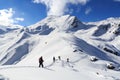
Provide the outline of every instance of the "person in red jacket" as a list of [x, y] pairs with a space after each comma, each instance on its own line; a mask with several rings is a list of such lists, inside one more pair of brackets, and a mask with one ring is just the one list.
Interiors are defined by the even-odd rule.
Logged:
[[43, 66], [41, 67], [43, 68], [44, 67], [43, 63], [44, 61], [42, 55], [39, 59], [39, 67]]

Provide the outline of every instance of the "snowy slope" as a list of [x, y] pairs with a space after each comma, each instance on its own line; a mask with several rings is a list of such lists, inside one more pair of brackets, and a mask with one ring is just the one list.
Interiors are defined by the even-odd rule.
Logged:
[[[75, 16], [66, 15], [61, 17], [55, 16], [49, 16], [41, 21], [35, 24], [25, 28], [14, 28], [7, 31], [6, 32], [7, 29], [3, 27], [0, 28], [1, 32], [0, 37], [0, 65], [1, 63], [0, 70], [0, 79], [3, 80], [33, 80], [37, 79], [46, 80], [56, 80], [54, 79], [61, 80], [114, 80], [120, 80], [120, 41], [119, 43], [120, 37], [120, 18], [109, 18], [109, 19], [97, 22], [83, 23], [76, 18]], [[40, 56], [43, 56], [44, 62], [44, 68], [38, 68], [38, 60]], [[108, 70], [107, 65], [111, 63], [115, 66], [114, 70], [109, 69]], [[56, 61], [54, 64], [52, 59], [53, 58], [54, 55], [56, 57]], [[94, 58], [97, 58], [98, 60], [94, 62], [90, 60]], [[58, 56], [61, 56], [61, 60], [58, 60]], [[70, 62], [68, 63], [66, 59], [69, 58]]]

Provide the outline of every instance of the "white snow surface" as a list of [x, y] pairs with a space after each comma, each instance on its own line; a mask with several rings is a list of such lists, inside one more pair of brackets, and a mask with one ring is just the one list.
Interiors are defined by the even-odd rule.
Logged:
[[[120, 80], [120, 26], [120, 18], [110, 18], [106, 20], [96, 22], [84, 23], [80, 22], [75, 16], [66, 15], [64, 16], [58, 17], [54, 16], [50, 16], [39, 22], [35, 24], [28, 27], [6, 27], [0, 26], [0, 80]], [[40, 56], [43, 56], [44, 62], [44, 68], [39, 68], [38, 65], [39, 65], [38, 60]], [[112, 63], [115, 68], [113, 69], [109, 69], [108, 70], [107, 65]], [[55, 57], [57, 61], [53, 62], [53, 61], [53, 57]], [[58, 59], [58, 56], [61, 56], [61, 60]], [[93, 58], [98, 60], [95, 61], [91, 61], [94, 59]], [[69, 58], [69, 62], [67, 62], [67, 58]]]

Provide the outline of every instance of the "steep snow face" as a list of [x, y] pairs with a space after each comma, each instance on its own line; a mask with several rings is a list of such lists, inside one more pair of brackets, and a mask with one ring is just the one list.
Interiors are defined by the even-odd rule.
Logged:
[[109, 55], [112, 60], [113, 58], [113, 61], [117, 62], [117, 59], [119, 59], [120, 53], [120, 47], [118, 39], [120, 39], [119, 37], [120, 35], [119, 33], [120, 29], [120, 18], [109, 18], [109, 19], [97, 22], [86, 24], [92, 26], [90, 29], [84, 31], [78, 30], [80, 31], [75, 32], [75, 35], [79, 37], [80, 38], [81, 38], [88, 43], [96, 47], [106, 53], [107, 53], [108, 57]]
[[5, 64], [9, 65], [7, 64], [12, 64], [18, 62], [16, 61], [20, 61], [20, 59], [24, 56], [29, 53], [34, 46], [35, 42], [36, 44], [38, 40], [34, 39], [35, 40], [31, 39], [36, 36], [36, 35], [32, 37], [31, 37], [32, 35], [27, 32], [26, 28], [25, 28], [18, 26], [9, 27], [11, 26], [7, 27], [9, 26], [1, 26], [0, 28], [1, 32], [0, 37], [0, 63], [1, 65]]
[[34, 25], [30, 26], [31, 29], [39, 30], [52, 29], [50, 28], [60, 30], [64, 31], [72, 29], [79, 27], [80, 28], [84, 28], [85, 26], [83, 23], [78, 20], [75, 16], [66, 15], [64, 16], [59, 17], [55, 16], [50, 16], [39, 22]]
[[111, 41], [115, 39], [120, 33], [120, 18], [109, 18], [106, 20], [95, 22], [89, 22], [88, 25], [93, 25], [94, 27], [94, 33], [93, 31], [92, 35], [100, 38], [106, 40]]
[[[36, 62], [40, 55], [44, 55], [50, 57], [54, 56], [63, 55], [64, 59], [68, 57], [73, 58], [73, 61], [78, 60], [79, 62], [79, 57], [74, 58], [73, 56], [77, 56], [82, 54], [78, 54], [74, 53], [74, 51], [78, 53], [83, 53], [87, 56], [95, 56], [100, 59], [108, 61], [113, 61], [111, 62], [119, 63], [119, 57], [117, 56], [117, 58], [115, 57], [116, 55], [120, 55], [119, 52], [120, 48], [119, 43], [120, 45], [119, 41], [118, 44], [114, 44], [116, 43], [114, 42], [119, 40], [119, 18], [115, 19], [114, 18], [110, 18], [106, 20], [93, 23], [84, 24], [78, 20], [75, 16], [66, 15], [64, 16], [59, 17], [57, 16], [50, 16], [39, 22], [26, 28], [15, 28], [9, 29], [5, 28], [1, 28], [2, 31], [4, 31], [8, 30], [8, 32], [0, 35], [1, 39], [0, 45], [1, 50], [0, 62], [2, 64], [12, 64], [16, 63], [20, 64], [26, 62], [28, 63], [34, 61], [30, 64], [36, 64], [37, 66], [37, 62]], [[115, 54], [111, 57], [113, 58], [109, 57], [109, 54]], [[31, 61], [30, 60], [30, 58], [33, 58], [33, 60]], [[51, 54], [49, 53], [50, 51], [51, 53]], [[39, 53], [41, 52], [42, 54]], [[113, 24], [114, 22], [114, 26]]]
[[[9, 28], [11, 29], [4, 28], [0, 28], [5, 34], [1, 34], [0, 36], [1, 38], [0, 43], [1, 53], [0, 60], [1, 64], [11, 64], [16, 63], [20, 61], [20, 63], [24, 62], [24, 60], [29, 63], [30, 55], [32, 56], [32, 57], [36, 55], [38, 57], [33, 58], [35, 60], [31, 60], [34, 62], [37, 60], [40, 55], [51, 56], [63, 55], [64, 56], [72, 56], [81, 55], [79, 54], [74, 54], [74, 51], [80, 53], [84, 51], [84, 55], [85, 54], [89, 56], [95, 56], [101, 59], [118, 63], [119, 59], [117, 58], [116, 60], [112, 59], [115, 58], [116, 57], [112, 56], [113, 58], [111, 59], [110, 60], [111, 57], [108, 58], [108, 54], [114, 54], [120, 55], [119, 52], [120, 48], [119, 43], [115, 45], [115, 41], [118, 41], [119, 37], [119, 26], [120, 28], [119, 22], [119, 18], [110, 18], [106, 20], [93, 23], [84, 24], [78, 20], [75, 16], [66, 15], [64, 16], [59, 17], [57, 16], [50, 16], [39, 22], [26, 28]], [[62, 48], [64, 48], [62, 53], [61, 47]], [[49, 55], [48, 55], [50, 51], [51, 53], [51, 54]], [[43, 53], [41, 54], [39, 54], [39, 52]], [[66, 52], [70, 54], [65, 54]], [[52, 54], [53, 53], [57, 53], [55, 54], [52, 55]], [[38, 64], [36, 63], [31, 63], [34, 64]], [[4, 32], [9, 31], [6, 33]], [[79, 61], [79, 58], [75, 58], [78, 59]], [[106, 52], [108, 53], [107, 55]], [[49, 42], [49, 46], [48, 44]], [[50, 46], [50, 50], [49, 48]], [[99, 49], [100, 47], [100, 51]], [[90, 52], [89, 50], [90, 48]]]

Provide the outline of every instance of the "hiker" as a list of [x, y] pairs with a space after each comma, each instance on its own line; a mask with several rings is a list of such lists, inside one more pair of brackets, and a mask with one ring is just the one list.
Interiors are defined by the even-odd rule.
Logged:
[[61, 60], [61, 58], [62, 57], [58, 56], [58, 59]]
[[69, 58], [67, 58], [67, 62], [69, 62]]
[[54, 58], [56, 57], [53, 57], [53, 61], [54, 63], [56, 59]]
[[43, 69], [44, 66], [43, 63], [44, 61], [42, 57], [42, 55], [39, 59], [39, 68], [41, 65]]

